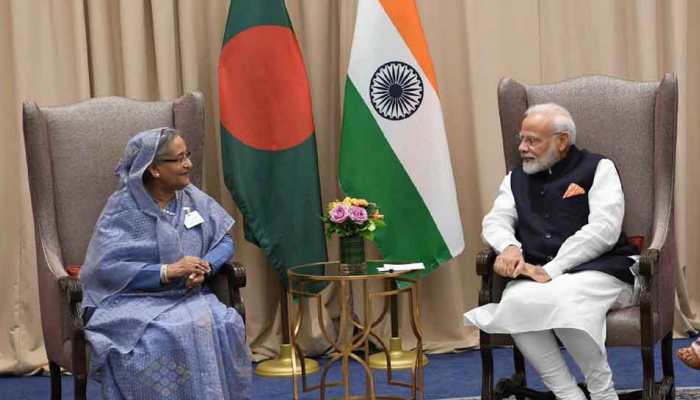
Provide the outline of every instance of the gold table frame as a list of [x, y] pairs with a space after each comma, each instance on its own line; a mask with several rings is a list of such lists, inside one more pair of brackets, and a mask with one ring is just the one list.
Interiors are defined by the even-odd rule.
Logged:
[[[373, 337], [379, 345], [387, 360], [387, 384], [410, 388], [411, 395], [407, 399], [424, 399], [424, 374], [422, 336], [420, 325], [420, 271], [415, 279], [406, 276], [410, 271], [340, 275], [340, 273], [326, 274], [326, 266], [340, 266], [340, 262], [319, 262], [292, 267], [288, 269], [288, 300], [289, 316], [296, 315], [289, 320], [290, 340], [293, 352], [292, 361], [293, 399], [299, 399], [299, 388], [297, 368], [301, 369], [300, 375], [303, 393], [319, 390], [321, 400], [326, 400], [326, 388], [342, 385], [344, 390], [343, 399], [401, 400], [406, 398], [390, 395], [379, 395], [375, 393], [374, 377], [369, 366], [369, 336]], [[416, 361], [411, 370], [411, 378], [409, 382], [394, 379], [391, 363], [389, 346], [373, 330], [388, 314], [391, 296], [398, 296], [405, 293], [410, 297], [409, 306], [410, 326], [416, 338]], [[301, 302], [316, 299], [319, 323], [323, 337], [331, 346], [331, 359], [323, 365], [319, 384], [312, 385], [308, 383], [304, 364], [297, 361], [304, 358], [304, 353], [297, 340], [304, 315], [304, 309]], [[340, 317], [339, 330], [336, 340], [332, 340], [323, 323], [323, 303], [319, 292], [306, 290], [309, 285], [324, 282], [337, 285], [339, 290], [336, 298], [340, 306]], [[356, 361], [363, 367], [366, 378], [366, 396], [351, 396], [350, 391], [349, 363], [351, 359]], [[356, 317], [346, 299], [352, 294], [352, 282], [359, 282], [361, 286], [364, 316], [361, 320]], [[328, 373], [332, 365], [340, 359], [341, 365], [342, 381], [327, 382]], [[382, 311], [376, 319], [372, 320], [372, 302], [376, 299], [385, 299]], [[379, 291], [369, 291], [368, 281], [382, 280], [385, 288]], [[293, 313], [295, 295], [299, 300], [298, 313]], [[353, 352], [362, 348], [364, 352], [364, 359]], [[323, 274], [309, 273], [315, 269], [324, 270]], [[408, 283], [403, 288], [393, 284], [400, 282]], [[383, 261], [369, 261], [380, 265]], [[346, 333], [346, 327], [353, 330]]]

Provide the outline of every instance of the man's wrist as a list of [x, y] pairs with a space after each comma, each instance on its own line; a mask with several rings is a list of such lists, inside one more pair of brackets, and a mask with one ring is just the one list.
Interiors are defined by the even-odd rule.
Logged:
[[544, 271], [545, 272], [549, 275], [550, 279], [554, 279], [559, 276], [563, 274], [561, 267], [554, 262], [549, 262], [544, 266], [542, 267]]
[[497, 249], [499, 255], [500, 254], [501, 254], [511, 247], [513, 247], [519, 251], [520, 252], [522, 252], [521, 246], [519, 244], [511, 243], [507, 243], [502, 245], [501, 245], [499, 249]]

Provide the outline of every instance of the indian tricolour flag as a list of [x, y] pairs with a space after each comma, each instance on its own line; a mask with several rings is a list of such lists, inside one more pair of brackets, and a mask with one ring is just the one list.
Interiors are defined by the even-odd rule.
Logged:
[[339, 176], [342, 190], [349, 196], [366, 198], [377, 203], [385, 217], [386, 228], [376, 231], [376, 241], [385, 259], [408, 261], [422, 261], [430, 269], [459, 254], [464, 248], [463, 234], [435, 73], [414, 0], [359, 0], [354, 35], [345, 90]]

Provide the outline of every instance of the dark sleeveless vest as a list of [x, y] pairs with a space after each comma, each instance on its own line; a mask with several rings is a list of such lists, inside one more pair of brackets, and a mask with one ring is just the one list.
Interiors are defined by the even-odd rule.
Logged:
[[[598, 163], [604, 157], [584, 150], [580, 150], [572, 145], [566, 158], [556, 163], [551, 169], [530, 175], [525, 173], [521, 166], [513, 170], [511, 176], [511, 187], [515, 202], [518, 218], [516, 237], [521, 243], [525, 262], [537, 265], [543, 265], [554, 258], [564, 241], [588, 223], [589, 208], [588, 201], [588, 194], [592, 185]], [[634, 278], [628, 268], [634, 263], [628, 256], [640, 253], [636, 247], [627, 243], [626, 235], [622, 233], [612, 250], [595, 259], [569, 269], [566, 273], [573, 273], [588, 270], [596, 270], [612, 275], [621, 280], [630, 283], [634, 283]], [[585, 190], [585, 194], [564, 199], [563, 196], [571, 183], [576, 183]]]

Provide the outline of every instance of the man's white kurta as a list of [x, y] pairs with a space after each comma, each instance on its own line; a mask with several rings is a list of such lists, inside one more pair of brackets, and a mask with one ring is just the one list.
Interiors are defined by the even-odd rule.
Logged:
[[[634, 300], [632, 285], [599, 271], [586, 271], [570, 274], [564, 273], [569, 269], [596, 258], [612, 249], [620, 235], [624, 213], [624, 196], [619, 177], [613, 163], [605, 158], [598, 163], [592, 186], [588, 194], [589, 210], [588, 223], [563, 243], [554, 259], [543, 266], [552, 279], [545, 284], [527, 280], [514, 280], [507, 284], [500, 303], [492, 303], [471, 310], [464, 314], [465, 325], [474, 325], [489, 333], [517, 333], [562, 328], [580, 329], [588, 333], [603, 350], [605, 341], [605, 316], [608, 310], [631, 305]], [[500, 254], [509, 245], [521, 246], [515, 235], [518, 217], [508, 174], [503, 180], [493, 207], [482, 222], [482, 236], [485, 242]]]

